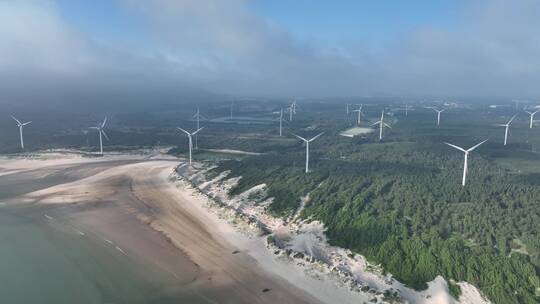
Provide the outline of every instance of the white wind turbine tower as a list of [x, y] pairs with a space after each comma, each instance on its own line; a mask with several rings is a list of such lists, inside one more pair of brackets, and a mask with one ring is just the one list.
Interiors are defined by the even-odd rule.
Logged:
[[530, 128], [532, 129], [533, 127], [534, 115], [540, 111], [540, 109], [537, 110], [533, 112], [526, 111], [524, 111], [530, 115]]
[[293, 111], [293, 107], [292, 105], [288, 107], [289, 117], [290, 115], [289, 120], [290, 121], [294, 120], [293, 119], [294, 109]]
[[372, 126], [375, 125], [379, 124], [380, 128], [379, 140], [382, 140], [383, 136], [383, 127], [385, 126], [389, 128], [392, 128], [389, 125], [384, 122], [384, 110], [382, 110], [381, 117], [382, 118], [378, 121], [372, 124]]
[[[197, 129], [200, 129], [200, 119], [206, 119], [205, 117], [200, 114], [199, 108], [198, 106], [196, 112], [193, 116], [196, 120], [196, 125]], [[196, 134], [195, 137], [195, 149], [198, 149], [198, 138]]]
[[405, 112], [405, 116], [408, 116], [408, 110], [412, 107], [407, 104], [405, 104], [405, 109], [404, 107]]
[[93, 129], [98, 130], [99, 135], [100, 149], [100, 154], [103, 155], [103, 145], [102, 136], [106, 136], [105, 137], [108, 141], [109, 139], [107, 135], [104, 130], [107, 120], [107, 117], [105, 117], [104, 121], [96, 127], [90, 127], [90, 129]]
[[12, 115], [11, 114], [12, 119], [16, 121], [19, 129], [20, 141], [20, 145], [21, 149], [24, 149], [23, 129], [23, 127], [31, 123], [32, 121], [22, 123], [16, 118]]
[[478, 144], [466, 150], [458, 146], [446, 142], [444, 143], [450, 146], [463, 152], [464, 152], [464, 165], [462, 182], [462, 186], [465, 186], [466, 182], [466, 177], [468, 170], [468, 157], [469, 153], [487, 141], [487, 139]]
[[297, 104], [295, 99], [291, 104], [289, 108], [288, 109], [290, 115], [289, 120], [290, 121], [294, 120], [293, 119], [293, 115], [297, 114], [296, 113], [296, 110]]
[[282, 130], [283, 116], [283, 108], [280, 109], [279, 125], [279, 135], [281, 138], [282, 134]]
[[17, 127], [19, 127], [19, 136], [21, 143], [21, 149], [24, 149], [24, 138], [22, 132], [23, 127], [32, 123], [32, 121], [22, 122], [19, 121], [15, 116], [11, 115], [11, 118], [17, 122]]
[[285, 111], [284, 110], [282, 106], [279, 111], [272, 112], [272, 114], [279, 114], [279, 118], [277, 119], [279, 122], [279, 135], [281, 138], [282, 134], [283, 119]]
[[349, 108], [350, 104], [346, 104], [346, 112], [348, 116], [350, 113], [350, 112]]
[[309, 143], [312, 142], [319, 137], [325, 133], [323, 132], [321, 133], [320, 133], [314, 137], [308, 140], [308, 139], [301, 137], [295, 134], [292, 134], [306, 143], [306, 160], [305, 169], [305, 173], [308, 173], [309, 171]]
[[512, 101], [514, 102], [515, 106], [515, 110], [517, 111], [519, 107], [519, 104], [523, 101], [514, 99]]
[[357, 118], [357, 125], [360, 126], [361, 120], [362, 110], [363, 104], [362, 106], [360, 103], [359, 108], [360, 109], [354, 110], [351, 112], [356, 112], [358, 113]]
[[508, 122], [507, 124], [498, 124], [498, 126], [504, 126], [505, 128], [504, 147], [505, 146], [507, 145], [507, 141], [509, 129], [511, 123], [515, 118], [518, 115], [514, 115]]
[[191, 133], [179, 127], [177, 129], [183, 132], [188, 136], [189, 144], [189, 164], [191, 167], [192, 159], [192, 150], [193, 146], [192, 141], [192, 136], [195, 135], [205, 127], [200, 128], [195, 131]]
[[233, 118], [233, 113], [234, 101], [232, 101], [230, 107], [230, 120], [234, 119]]
[[439, 110], [435, 108], [432, 108], [433, 110], [437, 112], [437, 126], [440, 126], [440, 123], [441, 113], [445, 111], [447, 109], [443, 109]]
[[296, 113], [296, 100], [295, 100], [291, 103], [290, 107], [288, 107], [289, 114], [290, 118], [289, 116], [289, 121], [292, 121], [293, 119], [293, 115], [297, 114]]

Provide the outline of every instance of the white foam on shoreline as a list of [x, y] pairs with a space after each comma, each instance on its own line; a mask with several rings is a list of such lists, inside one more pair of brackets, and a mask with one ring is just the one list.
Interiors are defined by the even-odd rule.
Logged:
[[[228, 190], [238, 182], [239, 178], [227, 179], [228, 172], [223, 172], [209, 181], [204, 174], [197, 173], [196, 179], [191, 178], [193, 171], [179, 177], [185, 189], [194, 186], [193, 195], [203, 196], [206, 200], [205, 207], [236, 230], [242, 232], [243, 238], [239, 239], [235, 237], [227, 240], [240, 248], [247, 248], [250, 254], [256, 258], [264, 269], [285, 278], [298, 287], [306, 290], [327, 303], [356, 303], [378, 299], [378, 303], [383, 303], [384, 293], [398, 295], [402, 303], [441, 304], [445, 303], [468, 304], [486, 304], [490, 302], [483, 297], [477, 288], [465, 282], [457, 283], [463, 290], [458, 302], [450, 296], [446, 280], [439, 276], [429, 283], [425, 291], [417, 291], [407, 287], [388, 275], [384, 275], [379, 267], [370, 264], [363, 256], [353, 253], [349, 250], [329, 245], [324, 232], [324, 225], [317, 221], [301, 221], [295, 216], [292, 222], [270, 216], [265, 210], [272, 200], [258, 201], [250, 198], [258, 193], [264, 198], [265, 185], [258, 185], [234, 197], [229, 197]], [[272, 232], [275, 239], [279, 246], [266, 244], [266, 237], [262, 236], [257, 228], [261, 225]], [[310, 200], [307, 196], [304, 200]]]

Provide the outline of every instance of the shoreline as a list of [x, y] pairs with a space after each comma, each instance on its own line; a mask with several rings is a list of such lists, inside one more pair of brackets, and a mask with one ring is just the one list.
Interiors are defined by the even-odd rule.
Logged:
[[[390, 302], [401, 299], [404, 303], [442, 304], [447, 303], [465, 304], [490, 303], [477, 288], [465, 282], [456, 282], [462, 288], [462, 293], [458, 300], [450, 296], [447, 282], [439, 276], [429, 283], [427, 290], [417, 291], [407, 287], [389, 275], [385, 275], [377, 265], [370, 265], [364, 257], [342, 248], [329, 245], [326, 239], [323, 223], [307, 220], [301, 220], [296, 217], [289, 219], [275, 218], [265, 212], [265, 207], [273, 200], [259, 201], [250, 197], [263, 196], [265, 185], [259, 185], [233, 197], [228, 197], [228, 191], [239, 179], [227, 179], [227, 171], [207, 179], [206, 173], [214, 167], [207, 164], [194, 172], [188, 172], [184, 169], [175, 172], [179, 179], [189, 184], [192, 190], [206, 197], [211, 202], [205, 206], [211, 212], [216, 213], [236, 229], [242, 231], [249, 238], [263, 238], [257, 235], [264, 234], [272, 236], [272, 241], [266, 244], [267, 252], [271, 252], [284, 263], [297, 264], [298, 270], [313, 278], [330, 281], [329, 284], [345, 292], [353, 293], [351, 303], [361, 301], [376, 301], [384, 304], [383, 298]], [[304, 203], [309, 200], [309, 196], [301, 199]], [[340, 299], [343, 304], [349, 300]], [[335, 289], [332, 294], [335, 300]], [[243, 225], [237, 222], [244, 221]]]
[[[429, 290], [417, 292], [376, 271], [361, 257], [341, 248], [329, 246], [325, 240], [323, 224], [295, 219], [283, 220], [270, 217], [260, 208], [249, 201], [249, 191], [229, 199], [225, 188], [235, 183], [222, 175], [207, 181], [205, 173], [211, 166], [194, 163], [195, 169], [182, 175], [179, 171], [188, 169], [181, 159], [168, 157], [152, 159], [135, 155], [115, 155], [102, 158], [83, 158], [77, 157], [42, 160], [30, 159], [0, 159], [0, 181], [13, 175], [31, 176], [41, 171], [70, 169], [74, 171], [66, 175], [72, 179], [29, 192], [22, 196], [26, 203], [37, 203], [46, 206], [61, 205], [60, 209], [83, 209], [76, 212], [59, 213], [61, 217], [68, 217], [83, 228], [111, 242], [120, 253], [132, 255], [140, 251], [139, 260], [155, 260], [156, 253], [149, 244], [161, 238], [162, 246], [173, 248], [187, 259], [183, 266], [177, 268], [179, 272], [190, 268], [194, 278], [183, 291], [195, 297], [203, 295], [202, 303], [230, 296], [242, 303], [266, 303], [276, 301], [284, 303], [358, 303], [372, 301], [386, 303], [383, 299], [391, 300], [398, 290], [405, 303], [480, 303], [483, 299], [475, 288], [462, 283], [463, 294], [459, 302], [450, 299], [446, 282], [440, 277], [429, 283]], [[94, 220], [110, 213], [112, 206], [120, 211], [120, 216], [106, 223]], [[133, 237], [133, 227], [141, 225], [152, 231], [138, 243], [139, 235]], [[177, 264], [177, 260], [164, 258], [162, 265], [153, 265], [171, 275], [171, 265]], [[129, 224], [123, 230], [113, 223], [126, 220], [138, 222]], [[283, 244], [268, 243], [265, 233], [269, 233]], [[325, 259], [308, 254], [305, 250], [323, 252]], [[37, 169], [33, 166], [37, 162], [50, 165]], [[250, 191], [265, 191], [263, 185]], [[225, 291], [219, 286], [227, 286]]]
[[[155, 268], [170, 276], [174, 276], [167, 270], [177, 269], [176, 275], [185, 274], [184, 279], [174, 279], [174, 286], [162, 286], [167, 290], [178, 289], [178, 298], [187, 303], [214, 303], [218, 302], [241, 303], [321, 303], [308, 293], [292, 286], [280, 277], [262, 270], [255, 259], [227, 242], [228, 236], [210, 226], [204, 213], [199, 214], [192, 209], [189, 197], [179, 197], [179, 192], [167, 178], [180, 160], [163, 159], [151, 160], [144, 158], [125, 163], [121, 158], [113, 160], [103, 159], [89, 161], [96, 167], [86, 172], [87, 160], [52, 161], [28, 160], [20, 171], [0, 176], [0, 183], [22, 177], [18, 182], [27, 185], [29, 189], [2, 201], [8, 206], [35, 205], [42, 209], [42, 220], [49, 224], [53, 222], [69, 223], [72, 232], [80, 238], [97, 237], [102, 245], [110, 247], [115, 254], [144, 263], [159, 262], [161, 266]], [[35, 187], [30, 184], [38, 176], [48, 181], [41, 187]], [[8, 160], [0, 160], [0, 168], [16, 168], [17, 164], [10, 164]], [[187, 257], [183, 266], [181, 255]], [[39, 169], [33, 168], [38, 163]]]

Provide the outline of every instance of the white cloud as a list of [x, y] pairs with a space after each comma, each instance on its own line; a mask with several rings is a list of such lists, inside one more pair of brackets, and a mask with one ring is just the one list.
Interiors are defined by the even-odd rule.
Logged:
[[75, 73], [96, 60], [87, 43], [60, 20], [55, 7], [53, 3], [46, 1], [1, 1], [0, 6], [0, 69], [5, 73], [17, 73], [22, 70], [68, 74]]
[[323, 45], [319, 42], [300, 40], [272, 21], [250, 11], [248, 0], [118, 0], [129, 13], [141, 15], [146, 24], [142, 25], [151, 36], [152, 45], [142, 50], [100, 45], [92, 34], [77, 32], [72, 26], [63, 21], [53, 1], [0, 1], [0, 78], [4, 79], [14, 76], [20, 81], [40, 75], [49, 82], [56, 78], [68, 78], [69, 82], [61, 85], [93, 86], [97, 84], [125, 88], [142, 85], [163, 87], [173, 83], [233, 94], [293, 96], [342, 95], [369, 95], [375, 93], [429, 95], [531, 95], [540, 93], [540, 37], [535, 32], [540, 25], [537, 13], [540, 9], [540, 2], [535, 0], [506, 1], [502, 0], [480, 0], [472, 2], [464, 9], [462, 17], [452, 29], [421, 28], [388, 45], [385, 51], [367, 52], [368, 46]]

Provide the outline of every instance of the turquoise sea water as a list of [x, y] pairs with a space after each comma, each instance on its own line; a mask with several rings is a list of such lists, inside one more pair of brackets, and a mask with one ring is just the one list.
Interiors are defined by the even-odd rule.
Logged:
[[34, 216], [27, 216], [20, 209], [12, 210], [6, 207], [0, 207], [0, 303], [51, 303], [60, 304], [67, 303], [186, 303], [201, 302], [186, 296], [181, 296], [174, 284], [162, 274], [127, 258], [121, 253], [105, 243], [94, 241], [89, 237], [84, 237], [71, 230], [55, 226]]

